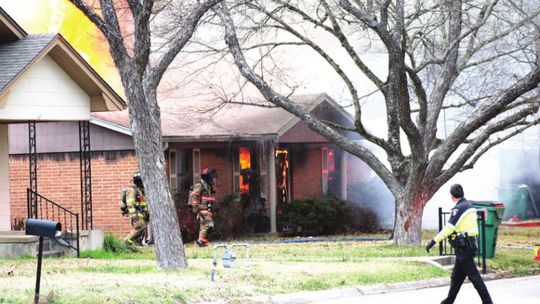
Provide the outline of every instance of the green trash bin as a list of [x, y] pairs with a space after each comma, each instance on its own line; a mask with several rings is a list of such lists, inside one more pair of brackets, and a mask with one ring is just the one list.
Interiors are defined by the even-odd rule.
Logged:
[[[484, 210], [485, 226], [485, 231], [486, 235], [485, 239], [486, 243], [486, 258], [493, 258], [495, 254], [496, 243], [497, 239], [499, 225], [500, 225], [503, 217], [505, 208], [503, 203], [499, 202], [487, 201], [472, 201], [474, 207], [478, 210]], [[479, 222], [479, 249], [481, 253], [482, 247], [482, 228]]]

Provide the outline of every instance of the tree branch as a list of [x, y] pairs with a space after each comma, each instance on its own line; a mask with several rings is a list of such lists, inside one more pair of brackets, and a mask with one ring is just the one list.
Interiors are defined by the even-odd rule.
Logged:
[[357, 156], [370, 165], [379, 176], [383, 179], [390, 189], [396, 191], [399, 187], [391, 173], [379, 160], [372, 152], [361, 146], [355, 143], [352, 143], [346, 138], [304, 110], [288, 98], [277, 93], [258, 75], [248, 65], [240, 47], [236, 34], [234, 23], [231, 17], [225, 2], [223, 2], [215, 8], [223, 22], [225, 29], [225, 40], [231, 51], [235, 62], [241, 73], [245, 77], [255, 86], [268, 101], [283, 108], [292, 114], [300, 118], [312, 129], [326, 137], [330, 138], [337, 144], [345, 150]]
[[161, 57], [156, 65], [150, 72], [149, 79], [153, 86], [157, 87], [167, 68], [193, 35], [197, 25], [202, 16], [212, 7], [222, 0], [207, 0], [197, 4], [190, 12], [188, 16], [179, 24], [179, 29], [175, 35], [174, 39], [172, 40], [168, 49]]
[[436, 184], [441, 185], [441, 186], [460, 170], [470, 157], [488, 140], [491, 135], [505, 130], [510, 127], [514, 126], [514, 124], [525, 118], [538, 112], [539, 105], [537, 104], [532, 106], [526, 107], [507, 117], [489, 125], [472, 141], [448, 169], [443, 171], [436, 179]]
[[501, 143], [507, 140], [531, 127], [540, 123], [540, 118], [538, 118], [532, 121], [525, 125], [520, 128], [517, 128], [512, 132], [490, 143], [477, 152], [471, 160], [458, 171], [462, 172], [466, 170], [472, 169], [481, 156], [483, 155], [492, 148]]
[[[101, 7], [105, 20], [100, 16], [89, 6], [82, 0], [68, 0], [71, 3], [87, 16], [92, 23], [96, 25], [106, 38], [110, 45], [110, 49], [111, 55], [114, 51], [113, 58], [117, 64], [125, 64], [129, 58], [117, 20], [116, 21], [116, 26], [109, 23], [110, 19], [116, 20], [114, 8], [109, 0], [100, 0]], [[110, 12], [111, 8], [113, 12]]]

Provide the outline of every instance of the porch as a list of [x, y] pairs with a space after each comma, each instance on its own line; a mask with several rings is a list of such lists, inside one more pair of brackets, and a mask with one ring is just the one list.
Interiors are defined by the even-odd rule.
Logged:
[[[73, 238], [73, 234], [80, 229], [92, 231], [92, 199], [89, 122], [91, 112], [119, 110], [125, 107], [125, 103], [70, 45], [61, 35], [29, 35], [5, 12], [0, 7], [0, 232], [0, 256], [20, 253], [31, 254], [35, 252], [35, 238], [23, 235], [12, 228], [24, 229], [24, 220], [20, 223], [15, 223], [10, 198], [11, 191], [26, 191], [27, 197], [25, 218], [37, 218], [61, 221], [65, 237]], [[80, 210], [69, 210], [58, 203], [50, 200], [38, 192], [38, 173], [39, 132], [35, 125], [39, 122], [53, 122], [56, 121], [79, 121], [80, 179]], [[28, 156], [28, 186], [24, 189], [10, 189], [9, 152], [10, 140], [8, 125], [22, 123], [28, 126], [26, 136]], [[100, 232], [89, 231], [79, 239], [90, 247], [96, 247], [100, 239]], [[47, 136], [52, 134], [41, 134]]]

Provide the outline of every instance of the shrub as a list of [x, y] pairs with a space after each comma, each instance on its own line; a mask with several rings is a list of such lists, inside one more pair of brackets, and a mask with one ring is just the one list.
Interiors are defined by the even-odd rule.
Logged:
[[293, 201], [283, 206], [283, 213], [279, 219], [281, 227], [285, 234], [304, 236], [329, 235], [339, 233], [359, 231], [371, 232], [378, 228], [377, 224], [378, 220], [376, 214], [369, 209], [357, 206], [350, 202], [331, 197], [323, 197], [321, 198], [312, 198]]
[[340, 231], [350, 223], [352, 211], [348, 205], [343, 201], [333, 198], [326, 197], [324, 198], [312, 198], [293, 201], [283, 206], [283, 213], [280, 219], [281, 225], [285, 230], [290, 229], [293, 235], [308, 236], [327, 234], [334, 234]]
[[104, 238], [104, 250], [107, 251], [115, 253], [128, 253], [137, 252], [139, 251], [135, 245], [127, 243], [124, 241], [120, 239], [109, 233], [107, 233]]
[[236, 193], [231, 193], [226, 195], [216, 204], [218, 209], [214, 217], [215, 228], [210, 231], [212, 237], [220, 239], [226, 239], [243, 235], [246, 231], [246, 222], [245, 218], [244, 207], [239, 195]]
[[175, 208], [177, 212], [178, 219], [183, 241], [185, 243], [194, 242], [198, 237], [198, 233], [199, 227], [198, 223], [196, 219], [196, 214], [192, 213], [191, 207], [188, 204], [188, 200], [189, 194], [184, 191], [182, 192], [177, 192], [174, 196]]

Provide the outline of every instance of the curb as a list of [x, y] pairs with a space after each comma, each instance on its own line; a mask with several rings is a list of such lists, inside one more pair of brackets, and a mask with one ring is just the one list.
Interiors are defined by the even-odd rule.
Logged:
[[[272, 304], [305, 304], [323, 301], [329, 301], [340, 298], [351, 297], [357, 297], [361, 296], [413, 290], [446, 286], [450, 286], [450, 278], [438, 278], [429, 280], [388, 284], [380, 284], [368, 286], [333, 289], [318, 291], [308, 291], [286, 294], [282, 294], [271, 296], [258, 296], [245, 298], [247, 303]], [[495, 273], [482, 275], [484, 281], [492, 280], [497, 278]], [[201, 304], [225, 304], [230, 300], [219, 300], [217, 301], [198, 303]]]

